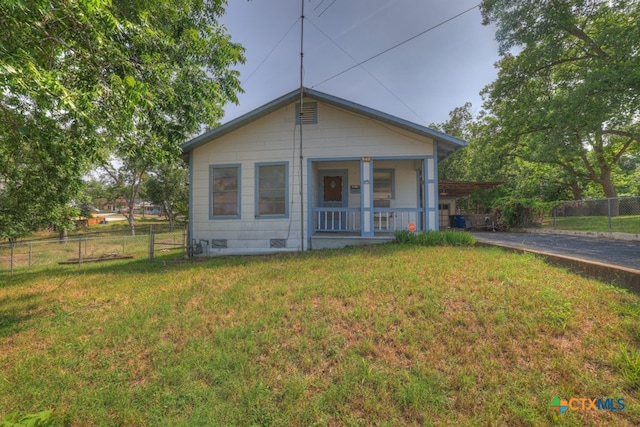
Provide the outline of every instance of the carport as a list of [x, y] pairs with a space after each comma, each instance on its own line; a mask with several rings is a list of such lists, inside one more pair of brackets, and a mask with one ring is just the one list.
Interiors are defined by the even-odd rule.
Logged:
[[[502, 184], [502, 182], [449, 181], [440, 181], [438, 185], [439, 199], [439, 226], [442, 231], [449, 228], [484, 229], [491, 224], [495, 225], [497, 219], [492, 213], [478, 212], [481, 208], [478, 206], [472, 210], [467, 207], [463, 208], [459, 202], [460, 199], [482, 191], [492, 190]], [[453, 225], [451, 218], [453, 216], [458, 216]]]

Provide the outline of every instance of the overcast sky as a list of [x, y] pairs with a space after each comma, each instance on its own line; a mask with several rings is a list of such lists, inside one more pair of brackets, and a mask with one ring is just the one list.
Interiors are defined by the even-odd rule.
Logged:
[[[450, 111], [468, 101], [473, 103], [475, 113], [481, 108], [480, 90], [496, 78], [494, 64], [498, 59], [494, 28], [482, 26], [480, 12], [477, 8], [335, 78], [325, 80], [477, 5], [479, 0], [304, 0], [305, 10], [304, 37], [304, 85], [423, 125], [446, 121]], [[300, 28], [301, 0], [230, 0], [222, 21], [234, 40], [245, 47], [247, 63], [240, 67], [242, 86], [246, 93], [240, 95], [240, 106], [228, 105], [224, 123], [300, 87]]]

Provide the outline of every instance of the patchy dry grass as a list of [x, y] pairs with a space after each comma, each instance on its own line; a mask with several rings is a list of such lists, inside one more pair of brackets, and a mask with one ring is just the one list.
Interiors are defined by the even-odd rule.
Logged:
[[[54, 425], [546, 425], [556, 420], [561, 425], [639, 425], [640, 309], [636, 295], [547, 266], [535, 257], [505, 253], [489, 248], [414, 247], [384, 246], [265, 257], [216, 259], [189, 263], [148, 264], [136, 261], [38, 270], [0, 276], [0, 417], [9, 412], [29, 413], [53, 408]], [[625, 398], [623, 411], [569, 411], [555, 417], [549, 405], [555, 395], [564, 398]]]

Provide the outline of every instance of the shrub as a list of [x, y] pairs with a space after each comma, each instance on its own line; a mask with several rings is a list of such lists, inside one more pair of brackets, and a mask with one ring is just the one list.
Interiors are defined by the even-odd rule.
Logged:
[[0, 419], [0, 427], [47, 427], [52, 425], [51, 415], [53, 410], [47, 410], [38, 413], [25, 415], [21, 417], [16, 413], [7, 414], [3, 419]]
[[554, 204], [534, 199], [522, 198], [507, 196], [509, 197], [503, 197], [495, 201], [494, 210], [498, 219], [498, 224], [506, 229], [526, 227], [536, 222], [541, 222], [544, 217], [551, 209]]
[[429, 231], [417, 233], [412, 233], [406, 230], [395, 232], [395, 242], [401, 244], [410, 244], [424, 246], [473, 246], [476, 242], [473, 236], [469, 233], [452, 231]]

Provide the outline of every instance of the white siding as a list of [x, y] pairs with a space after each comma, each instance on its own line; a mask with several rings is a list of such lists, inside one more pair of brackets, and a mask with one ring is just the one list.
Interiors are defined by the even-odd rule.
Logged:
[[[287, 239], [289, 249], [298, 250], [302, 244], [307, 248], [307, 214], [304, 215], [304, 235], [301, 236], [299, 145], [299, 131], [295, 124], [295, 103], [256, 120], [193, 151], [192, 189], [193, 193], [192, 210], [193, 239], [227, 239], [229, 248], [251, 251], [269, 249], [269, 239]], [[318, 102], [318, 124], [303, 125], [303, 169], [304, 207], [307, 211], [307, 159], [352, 158], [388, 156], [393, 157], [433, 155], [433, 140]], [[255, 219], [255, 162], [289, 162], [289, 217], [282, 219]], [[209, 219], [210, 195], [209, 166], [238, 163], [241, 167], [241, 219]], [[392, 207], [416, 207], [418, 194], [416, 169], [420, 167], [416, 161], [410, 160], [394, 161], [374, 161], [374, 168], [395, 168], [396, 197]], [[321, 169], [348, 169], [348, 185], [360, 184], [360, 161], [321, 163]], [[349, 207], [360, 207], [360, 195], [349, 192]], [[433, 193], [428, 200], [435, 204]], [[312, 200], [317, 200], [315, 193]]]

